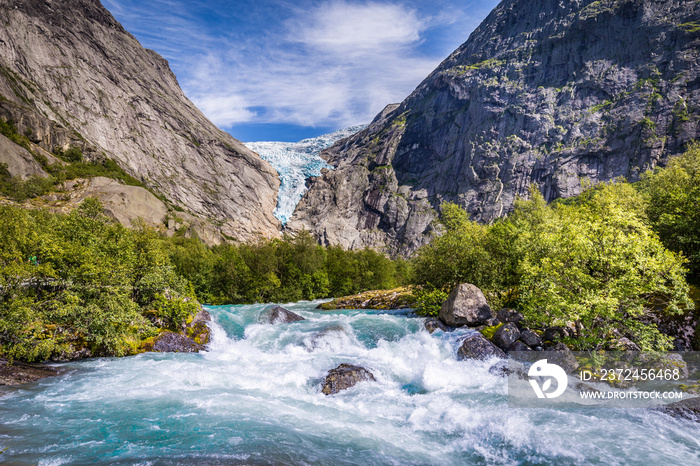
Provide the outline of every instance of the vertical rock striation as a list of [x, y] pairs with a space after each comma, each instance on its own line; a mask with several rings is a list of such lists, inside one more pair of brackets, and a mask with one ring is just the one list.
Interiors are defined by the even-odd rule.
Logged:
[[73, 145], [80, 147], [92, 158], [108, 157], [114, 159], [131, 174], [190, 212], [207, 218], [229, 236], [244, 240], [258, 235], [277, 236], [280, 223], [273, 217], [279, 180], [273, 168], [234, 138], [215, 127], [184, 95], [166, 60], [153, 51], [145, 49], [111, 15], [97, 0], [0, 0], [0, 117], [14, 120], [18, 129], [46, 150]]
[[517, 196], [527, 196], [529, 185], [537, 183], [547, 200], [580, 194], [583, 180], [601, 181], [624, 177], [634, 182], [645, 171], [682, 152], [686, 143], [700, 135], [700, 4], [695, 0], [504, 0], [456, 51], [445, 60], [402, 104], [387, 107], [367, 129], [333, 146], [322, 154], [337, 169], [315, 179], [287, 226], [292, 229], [309, 228], [322, 242], [353, 247], [385, 248], [390, 253], [409, 254], [428, 240], [441, 202], [454, 201], [467, 209], [475, 220], [488, 222], [509, 212]]

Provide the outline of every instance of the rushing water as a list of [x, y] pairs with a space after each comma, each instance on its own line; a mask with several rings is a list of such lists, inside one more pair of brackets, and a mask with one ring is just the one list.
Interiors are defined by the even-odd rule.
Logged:
[[[313, 302], [286, 306], [309, 320], [292, 324], [262, 325], [257, 320], [265, 305], [213, 307], [213, 339], [208, 352], [197, 354], [147, 354], [121, 359], [96, 359], [62, 365], [65, 374], [19, 388], [5, 388], [0, 391], [0, 449], [7, 447], [0, 460], [11, 464], [402, 464], [700, 464], [700, 427], [649, 410], [592, 410], [585, 412], [507, 408], [505, 380], [489, 373], [489, 363], [456, 360], [457, 341], [465, 331], [429, 334], [422, 328], [422, 320], [404, 312], [352, 311], [315, 311]], [[320, 393], [320, 384], [328, 370], [345, 361], [370, 368], [378, 382], [366, 382], [331, 397]]]

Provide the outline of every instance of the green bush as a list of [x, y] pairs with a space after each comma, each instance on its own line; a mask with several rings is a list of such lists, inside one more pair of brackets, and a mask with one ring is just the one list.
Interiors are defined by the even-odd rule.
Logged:
[[0, 206], [0, 334], [0, 356], [29, 361], [43, 360], [53, 357], [68, 357], [86, 348], [94, 355], [125, 355], [138, 351], [140, 342], [156, 334], [159, 327], [176, 328], [199, 308], [189, 284], [175, 273], [159, 234], [148, 228], [127, 229], [103, 216], [100, 201], [89, 199], [69, 215], [52, 214], [45, 211], [24, 209], [8, 206]]
[[689, 259], [689, 268], [695, 281], [700, 280], [700, 143], [691, 143], [685, 154], [670, 160], [667, 167], [645, 175], [638, 186], [647, 199], [646, 213], [654, 228], [663, 242], [669, 249], [682, 254]]
[[415, 274], [414, 283], [423, 289], [415, 294], [426, 314], [434, 314], [438, 306], [439, 292], [446, 293], [459, 283], [468, 282], [482, 288], [493, 307], [514, 306], [523, 312], [529, 325], [540, 327], [573, 323], [584, 331], [570, 343], [580, 349], [598, 348], [619, 334], [630, 336], [645, 349], [668, 349], [670, 341], [653, 326], [643, 324], [643, 319], [653, 308], [662, 307], [667, 314], [676, 314], [694, 306], [689, 299], [683, 257], [666, 249], [646, 218], [644, 198], [628, 183], [616, 182], [592, 187], [577, 198], [548, 205], [537, 189], [531, 190], [531, 200], [517, 200], [514, 212], [507, 218], [486, 226], [469, 221], [466, 213], [453, 204], [442, 205], [444, 234], [419, 251], [414, 260]]

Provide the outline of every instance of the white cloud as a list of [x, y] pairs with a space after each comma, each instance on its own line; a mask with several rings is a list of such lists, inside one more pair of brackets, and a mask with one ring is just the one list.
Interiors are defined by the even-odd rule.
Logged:
[[[171, 63], [186, 93], [214, 123], [224, 128], [243, 123], [279, 123], [327, 127], [342, 127], [370, 121], [385, 105], [403, 100], [452, 50], [437, 50], [428, 39], [435, 40], [436, 34], [457, 26], [450, 34], [458, 39], [465, 24], [463, 2], [458, 6], [451, 0], [415, 0], [415, 9], [406, 2], [375, 0], [296, 1], [274, 0], [264, 4], [267, 9], [229, 16], [219, 8], [229, 3], [222, 1], [152, 0], [148, 2], [133, 0], [102, 0], [145, 45], [163, 54]], [[212, 15], [223, 14], [221, 23], [232, 20], [230, 29], [214, 28], [204, 15], [192, 14], [207, 11]], [[240, 32], [232, 24], [244, 27]]]
[[403, 48], [420, 39], [420, 34], [425, 27], [424, 23], [418, 19], [415, 12], [398, 5], [384, 4], [355, 4], [344, 2], [336, 2], [323, 5], [311, 13], [309, 17], [288, 22], [290, 32], [289, 41], [298, 41], [308, 46], [334, 54], [344, 54], [361, 55], [369, 53], [385, 52], [389, 49]]
[[[208, 55], [195, 64], [192, 79], [184, 80], [184, 87], [193, 100], [216, 124], [225, 127], [244, 121], [263, 123], [286, 123], [307, 126], [344, 126], [370, 121], [386, 104], [402, 100], [439, 62], [441, 58], [420, 56], [415, 50], [427, 23], [417, 17], [416, 12], [399, 5], [372, 3], [357, 4], [345, 1], [322, 5], [310, 11], [300, 12], [285, 23], [286, 29], [267, 39], [266, 43], [227, 44], [228, 50]], [[227, 112], [221, 107], [231, 104], [235, 110]], [[243, 111], [246, 105], [260, 110]]]

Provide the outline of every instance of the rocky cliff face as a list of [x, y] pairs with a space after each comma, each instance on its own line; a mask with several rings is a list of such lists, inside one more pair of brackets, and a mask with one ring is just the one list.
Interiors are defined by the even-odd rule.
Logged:
[[273, 217], [279, 184], [277, 174], [270, 165], [229, 135], [219, 130], [185, 97], [166, 61], [153, 51], [144, 49], [96, 0], [0, 0], [0, 117], [14, 120], [19, 131], [26, 134], [38, 145], [49, 151], [59, 147], [79, 146], [91, 158], [110, 157], [147, 185], [196, 215], [205, 217], [225, 234], [243, 240], [250, 239], [259, 233], [268, 236], [277, 235], [281, 224]]
[[504, 0], [457, 50], [440, 65], [402, 104], [387, 107], [367, 129], [327, 150], [323, 155], [337, 168], [316, 179], [298, 207], [289, 229], [309, 228], [322, 241], [352, 247], [385, 247], [392, 253], [408, 254], [428, 240], [441, 202], [453, 201], [468, 209], [474, 219], [485, 223], [510, 212], [517, 196], [526, 196], [531, 183], [537, 183], [547, 200], [579, 194], [583, 180], [599, 181], [622, 177], [632, 180], [681, 151], [686, 143], [700, 134], [700, 3], [695, 0]]

